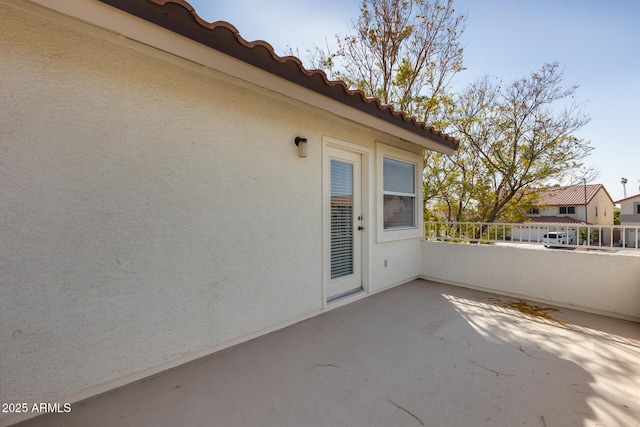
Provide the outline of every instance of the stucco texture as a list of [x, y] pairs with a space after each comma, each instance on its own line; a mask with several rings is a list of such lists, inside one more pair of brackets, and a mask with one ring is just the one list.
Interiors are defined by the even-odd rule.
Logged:
[[[379, 290], [417, 277], [420, 271], [419, 238], [379, 244], [375, 241], [376, 172], [376, 143], [390, 137], [285, 96], [74, 21], [0, 5], [0, 219], [0, 402], [53, 402], [70, 397], [78, 399], [199, 354], [206, 353], [323, 311], [323, 142], [326, 136], [360, 146], [370, 154], [366, 164], [369, 223], [365, 269], [366, 291]], [[293, 142], [296, 135], [309, 140], [308, 157], [301, 159]]]
[[[0, 5], [0, 198], [0, 373], [0, 401], [48, 401], [278, 323], [322, 307], [322, 265], [321, 242], [321, 204], [320, 129], [331, 124], [327, 119], [208, 72], [199, 72]], [[310, 140], [309, 159], [299, 159], [292, 138], [300, 131]]]
[[443, 282], [546, 302], [551, 302], [558, 305], [640, 322], [640, 308], [637, 303], [640, 299], [640, 264], [638, 256], [595, 252], [571, 251], [560, 249], [532, 249], [513, 246], [471, 245], [453, 243], [422, 241], [422, 276]]

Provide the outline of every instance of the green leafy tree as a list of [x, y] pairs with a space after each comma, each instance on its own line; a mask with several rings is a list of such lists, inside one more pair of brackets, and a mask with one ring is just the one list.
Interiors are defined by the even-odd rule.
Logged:
[[458, 221], [467, 220], [489, 222], [500, 220], [514, 221], [523, 218], [527, 210], [534, 206], [536, 195], [530, 188], [546, 186], [553, 181], [562, 181], [579, 167], [592, 149], [588, 142], [575, 136], [575, 132], [585, 125], [589, 119], [579, 106], [570, 103], [578, 86], [563, 87], [563, 75], [556, 64], [547, 64], [529, 76], [504, 86], [487, 77], [472, 84], [456, 95], [450, 92], [450, 79], [462, 70], [463, 50], [458, 39], [463, 32], [466, 18], [456, 13], [452, 0], [363, 0], [359, 17], [353, 22], [346, 36], [338, 37], [335, 51], [314, 48], [309, 54], [314, 65], [329, 72], [330, 77], [343, 79], [353, 88], [456, 136], [461, 142], [460, 150], [450, 156], [432, 152], [426, 153], [424, 174], [425, 216]]
[[350, 26], [350, 34], [337, 38], [338, 46], [336, 55], [315, 53], [321, 59], [320, 64], [340, 65], [340, 71], [334, 74], [355, 88], [421, 120], [429, 121], [447, 96], [447, 89], [452, 77], [463, 69], [462, 60], [463, 50], [458, 40], [464, 29], [465, 17], [456, 13], [453, 7], [453, 0], [364, 0], [361, 6], [360, 15]]
[[[547, 186], [553, 180], [561, 181], [573, 171], [579, 169], [592, 149], [589, 142], [575, 136], [575, 132], [590, 121], [579, 105], [566, 103], [575, 95], [577, 86], [563, 87], [563, 75], [556, 64], [547, 64], [527, 77], [503, 86], [486, 77], [470, 85], [455, 98], [447, 112], [448, 131], [461, 139], [463, 148], [456, 155], [441, 159], [436, 165], [428, 165], [427, 169], [445, 168], [449, 177], [454, 179], [453, 187], [469, 191], [456, 191], [447, 204], [467, 207], [456, 220], [462, 219], [489, 222], [500, 220], [512, 221], [522, 218], [535, 203], [535, 195], [531, 188]], [[425, 194], [435, 196], [434, 206], [439, 206], [438, 198], [451, 193], [445, 181], [426, 179]], [[431, 162], [436, 158], [430, 154], [425, 161]]]
[[430, 216], [451, 221], [475, 221], [480, 219], [469, 214], [477, 210], [477, 201], [490, 191], [490, 186], [483, 171], [484, 166], [478, 157], [471, 155], [468, 146], [461, 146], [457, 152], [450, 156], [432, 151], [427, 151], [425, 155], [425, 165], [423, 177], [424, 183], [424, 199], [426, 203], [426, 209]]

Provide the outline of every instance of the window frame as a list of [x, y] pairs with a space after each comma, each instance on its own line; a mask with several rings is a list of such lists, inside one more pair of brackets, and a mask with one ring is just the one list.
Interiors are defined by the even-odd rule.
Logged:
[[[576, 207], [574, 206], [560, 206], [559, 209], [559, 214], [570, 215], [575, 215], [576, 213]], [[572, 208], [573, 212], [568, 211]], [[564, 208], [565, 212], [563, 213], [562, 211]]]
[[[415, 163], [402, 160], [389, 156], [383, 155], [383, 187], [382, 191], [383, 203], [383, 229], [386, 231], [391, 231], [409, 229], [415, 228], [417, 224], [416, 212], [417, 208], [417, 195], [415, 178], [416, 174], [416, 165]], [[411, 178], [412, 192], [396, 191], [392, 191], [385, 188], [387, 183], [385, 170], [388, 161], [406, 165], [407, 171], [411, 170], [412, 174]], [[412, 205], [411, 212], [411, 217], [408, 218], [411, 224], [395, 226], [387, 225], [387, 210], [387, 196], [403, 198], [410, 200]], [[403, 175], [402, 178], [408, 180], [409, 176]]]
[[[423, 238], [424, 220], [422, 213], [423, 199], [422, 185], [423, 155], [416, 153], [407, 151], [378, 142], [376, 145], [377, 169], [377, 234], [377, 242], [386, 242], [406, 239]], [[405, 193], [401, 195], [414, 197], [414, 216], [413, 221], [414, 225], [410, 227], [404, 227], [384, 228], [384, 203], [385, 195], [399, 195], [399, 192], [386, 192], [384, 189], [384, 159], [386, 158], [413, 165], [414, 172], [414, 179], [413, 184], [414, 190], [413, 194]]]

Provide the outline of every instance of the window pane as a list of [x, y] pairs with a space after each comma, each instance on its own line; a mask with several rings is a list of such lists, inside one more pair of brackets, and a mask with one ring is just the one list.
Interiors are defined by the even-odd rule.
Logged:
[[351, 196], [353, 189], [353, 166], [352, 164], [335, 160], [331, 160], [331, 192], [332, 196]]
[[385, 192], [396, 192], [414, 194], [415, 192], [415, 165], [388, 158], [384, 158], [383, 162], [383, 184]]
[[353, 272], [353, 164], [342, 162], [335, 160], [331, 160], [331, 279], [333, 279], [354, 273]]
[[384, 195], [384, 229], [401, 228], [411, 228], [415, 227], [415, 197], [407, 196]]

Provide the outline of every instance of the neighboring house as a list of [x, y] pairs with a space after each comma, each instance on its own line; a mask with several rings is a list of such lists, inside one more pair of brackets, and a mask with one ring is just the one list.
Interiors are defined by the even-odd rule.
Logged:
[[538, 190], [539, 196], [538, 204], [539, 208], [529, 212], [528, 219], [532, 222], [553, 222], [582, 223], [604, 225], [613, 225], [613, 213], [615, 209], [615, 204], [604, 186], [600, 184], [590, 184], [586, 185], [574, 185], [562, 187], [554, 187]]
[[420, 245], [423, 236], [422, 163], [424, 149], [453, 153], [458, 141], [327, 78], [322, 72], [305, 70], [295, 57], [279, 58], [265, 42], [247, 42], [227, 23], [206, 24], [183, 0], [0, 0], [1, 129], [0, 134], [0, 373], [2, 402], [55, 402], [76, 401], [288, 325], [331, 308], [418, 277], [421, 270]]
[[[639, 194], [619, 200], [615, 203], [620, 204], [620, 225], [625, 226], [640, 227], [640, 194]], [[624, 245], [630, 247], [640, 247], [640, 230], [634, 228], [626, 229]]]
[[[533, 231], [529, 228], [520, 230], [515, 228], [512, 238], [515, 240], [540, 241], [546, 232], [564, 228], [572, 240], [576, 243], [578, 226], [587, 224], [594, 225], [613, 225], [615, 204], [604, 186], [600, 184], [590, 184], [586, 185], [574, 185], [562, 187], [552, 187], [538, 190], [539, 198], [538, 207], [528, 211], [525, 223], [542, 224]], [[603, 234], [603, 239], [608, 238]]]

